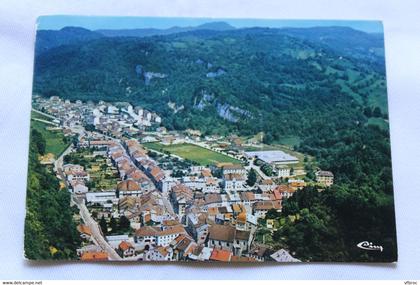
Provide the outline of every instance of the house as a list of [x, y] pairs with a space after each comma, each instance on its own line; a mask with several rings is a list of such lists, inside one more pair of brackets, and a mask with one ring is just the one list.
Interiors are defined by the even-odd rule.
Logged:
[[306, 186], [306, 182], [304, 180], [300, 179], [289, 179], [288, 182], [289, 186], [296, 190], [299, 189], [301, 189]]
[[240, 213], [239, 213], [236, 218], [236, 228], [242, 230], [246, 230], [247, 228], [247, 215], [245, 211]]
[[83, 252], [80, 258], [83, 261], [107, 261], [108, 259], [108, 253], [104, 252], [92, 252], [86, 251], [88, 252]]
[[206, 194], [204, 198], [204, 202], [207, 207], [207, 209], [211, 207], [218, 207], [223, 205], [223, 198], [221, 194], [211, 193], [210, 194]]
[[165, 177], [165, 173], [157, 166], [153, 165], [155, 166], [152, 166], [149, 172], [149, 174], [152, 180], [155, 184], [157, 184], [159, 189], [162, 189], [162, 183]]
[[204, 245], [199, 245], [201, 246], [196, 246], [188, 255], [188, 259], [200, 261], [206, 261], [210, 260], [211, 255], [213, 251], [213, 248], [202, 246]]
[[90, 179], [90, 177], [88, 173], [84, 171], [71, 171], [67, 176], [67, 180], [69, 183], [82, 182], [80, 183], [88, 182]]
[[175, 260], [185, 260], [188, 255], [196, 245], [196, 244], [193, 240], [193, 239], [186, 235], [182, 234], [175, 239], [171, 242], [170, 247], [172, 248], [173, 256]]
[[211, 223], [211, 221], [207, 219], [208, 214], [204, 213], [198, 213], [200, 214], [193, 213], [189, 213], [186, 218], [187, 228], [188, 232], [192, 235], [197, 242], [199, 244], [203, 243], [208, 235], [208, 231], [209, 223]]
[[105, 238], [109, 245], [114, 248], [118, 250], [121, 243], [122, 242], [128, 242], [130, 238], [129, 237], [129, 236], [125, 234], [120, 234], [122, 235], [109, 235], [105, 236]]
[[278, 185], [274, 190], [273, 192], [276, 200], [286, 199], [292, 196], [296, 191], [296, 189], [289, 185], [281, 184], [283, 185]]
[[137, 200], [136, 197], [129, 196], [125, 196], [121, 198], [120, 198], [118, 202], [118, 207], [120, 212], [124, 212], [126, 210], [134, 208], [137, 204]]
[[88, 192], [88, 187], [84, 185], [84, 184], [80, 182], [77, 182], [73, 184], [72, 189], [73, 187], [73, 192], [76, 194], [83, 194]]
[[324, 185], [328, 187], [332, 185], [333, 185], [334, 180], [334, 176], [332, 172], [320, 170], [315, 173], [317, 182]]
[[202, 191], [206, 186], [206, 182], [204, 178], [193, 176], [183, 176], [181, 180], [183, 184], [190, 188], [194, 190], [198, 190]]
[[142, 227], [135, 232], [134, 240], [136, 243], [140, 243], [159, 246], [167, 246], [177, 237], [181, 234], [186, 234], [185, 228], [181, 225], [175, 225], [177, 226], [160, 227], [146, 226]]
[[291, 176], [291, 169], [287, 166], [283, 165], [279, 165], [277, 168], [277, 177], [280, 178], [286, 178]]
[[209, 259], [212, 261], [228, 262], [231, 261], [232, 253], [230, 250], [218, 249], [213, 249], [213, 250]]
[[274, 190], [274, 189], [276, 186], [276, 184], [270, 179], [263, 179], [259, 185], [259, 189], [260, 187], [261, 191], [266, 192]]
[[229, 174], [233, 174], [246, 175], [247, 173], [246, 169], [241, 165], [233, 164], [226, 164], [228, 165], [223, 165], [222, 170], [223, 175]]
[[118, 114], [119, 110], [118, 108], [112, 105], [108, 105], [106, 109], [106, 112], [109, 114]]
[[63, 172], [67, 175], [68, 175], [74, 172], [80, 172], [84, 171], [84, 167], [80, 165], [74, 164], [66, 164], [64, 165], [63, 166]]
[[161, 190], [163, 194], [165, 194], [169, 193], [170, 189], [172, 189], [173, 186], [176, 185], [177, 181], [176, 179], [170, 176], [169, 177], [165, 177], [164, 181], [163, 179], [162, 181], [162, 185]]
[[121, 251], [122, 257], [130, 257], [135, 255], [135, 250], [134, 246], [130, 243], [126, 241], [120, 241], [122, 242], [118, 245], [118, 249], [120, 253]]
[[189, 204], [193, 199], [193, 193], [191, 189], [185, 185], [181, 183], [174, 185], [171, 190], [171, 201], [174, 207], [175, 212], [181, 216], [185, 215], [185, 209], [188, 203]]
[[234, 192], [247, 190], [245, 189], [246, 179], [246, 175], [237, 173], [226, 173], [228, 174], [224, 174], [223, 182], [223, 186], [225, 191], [234, 191]]
[[89, 227], [83, 224], [81, 224], [77, 226], [77, 230], [79, 231], [80, 235], [83, 239], [90, 239], [91, 235], [92, 235], [91, 230]]
[[150, 261], [169, 261], [173, 260], [173, 251], [171, 247], [167, 246], [158, 246], [148, 250], [145, 254], [145, 260]]
[[259, 218], [264, 218], [266, 214], [270, 209], [274, 209], [278, 211], [281, 211], [281, 201], [258, 201], [253, 204], [254, 215], [257, 216]]
[[142, 194], [143, 192], [140, 186], [136, 181], [130, 179], [119, 182], [117, 185], [117, 190], [119, 194], [120, 197], [125, 196], [138, 196]]
[[214, 224], [209, 227], [209, 231], [208, 242], [207, 246], [212, 247], [216, 249], [224, 249], [232, 251], [237, 255], [240, 255], [243, 251], [247, 251], [249, 249], [250, 241], [250, 232], [248, 231], [237, 230], [234, 226], [230, 225], [222, 225]]
[[197, 137], [201, 136], [201, 131], [192, 129], [187, 129], [186, 132], [188, 135], [193, 136], [199, 136]]
[[241, 200], [244, 205], [251, 205], [256, 201], [255, 194], [252, 192], [246, 191], [248, 192], [241, 192], [240, 195]]
[[290, 253], [283, 249], [281, 249], [269, 256], [275, 261], [278, 262], [302, 262], [290, 255]]
[[266, 257], [267, 259], [267, 254], [269, 254], [269, 248], [263, 245], [256, 245], [249, 251], [248, 255], [258, 261], [265, 261]]
[[106, 191], [102, 192], [90, 192], [86, 193], [86, 202], [89, 203], [96, 203], [103, 204], [108, 202], [109, 201], [117, 203], [119, 201], [117, 200], [115, 191]]
[[208, 246], [210, 247], [224, 249], [222, 248], [231, 250], [233, 248], [233, 244], [235, 235], [235, 230], [236, 230], [233, 226], [227, 225], [216, 225], [216, 224], [209, 227], [209, 235]]

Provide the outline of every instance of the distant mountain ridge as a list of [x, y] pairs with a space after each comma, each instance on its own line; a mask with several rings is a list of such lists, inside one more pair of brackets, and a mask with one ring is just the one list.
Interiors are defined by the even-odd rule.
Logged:
[[188, 27], [180, 27], [176, 26], [165, 29], [148, 28], [134, 29], [101, 29], [93, 31], [85, 28], [77, 27], [65, 27], [59, 30], [40, 30], [37, 33], [36, 48], [36, 53], [39, 54], [53, 48], [64, 45], [74, 44], [104, 37], [146, 37], [160, 35], [168, 35], [172, 34], [202, 30], [224, 31], [236, 29], [234, 27], [225, 22], [210, 22], [201, 25]]
[[170, 28], [164, 29], [149, 28], [137, 29], [100, 29], [95, 31], [105, 36], [112, 37], [128, 36], [133, 37], [142, 37], [158, 35], [166, 35], [184, 32], [187, 32], [199, 30], [210, 30], [219, 31], [232, 30], [236, 28], [225, 22], [212, 22], [206, 23], [201, 25], [188, 27], [181, 27], [175, 26]]
[[39, 54], [48, 50], [59, 46], [79, 43], [88, 41], [90, 40], [102, 38], [103, 36], [102, 34], [84, 28], [78, 27], [65, 27], [59, 30], [41, 30], [37, 31], [37, 34], [35, 50], [37, 54]]

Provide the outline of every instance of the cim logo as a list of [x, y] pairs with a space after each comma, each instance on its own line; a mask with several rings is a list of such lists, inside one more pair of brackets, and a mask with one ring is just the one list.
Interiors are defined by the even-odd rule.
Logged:
[[358, 242], [357, 247], [358, 247], [365, 250], [378, 251], [383, 251], [383, 247], [381, 246], [373, 245], [373, 242], [363, 241], [359, 243]]

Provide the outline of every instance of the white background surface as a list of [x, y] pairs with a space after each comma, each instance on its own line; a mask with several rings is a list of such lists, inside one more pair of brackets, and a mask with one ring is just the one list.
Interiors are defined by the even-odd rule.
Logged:
[[[16, 1], [2, 0], [0, 4], [0, 279], [159, 279], [163, 278], [184, 279], [194, 278], [199, 279], [225, 278], [254, 279], [399, 279], [420, 278], [420, 186], [420, 155], [419, 151], [420, 127], [420, 1], [359, 0], [277, 1], [199, 1], [175, 0], [169, 1], [89, 0], [55, 1], [51, 0], [35, 1]], [[52, 14], [162, 16], [216, 17], [300, 19], [373, 19], [384, 21], [393, 164], [399, 253], [399, 262], [393, 265], [333, 264], [250, 265], [156, 264], [104, 264], [28, 262], [23, 259], [23, 236], [25, 195], [34, 43], [36, 16]]]

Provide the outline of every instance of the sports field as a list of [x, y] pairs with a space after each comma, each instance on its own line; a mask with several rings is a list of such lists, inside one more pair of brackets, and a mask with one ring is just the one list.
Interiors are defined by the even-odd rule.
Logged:
[[167, 151], [171, 153], [186, 159], [197, 162], [201, 165], [210, 165], [220, 163], [240, 163], [240, 161], [225, 155], [207, 149], [202, 147], [191, 144], [184, 143], [184, 144], [167, 145], [163, 145], [159, 143], [145, 143], [144, 146], [153, 150], [161, 152]]

